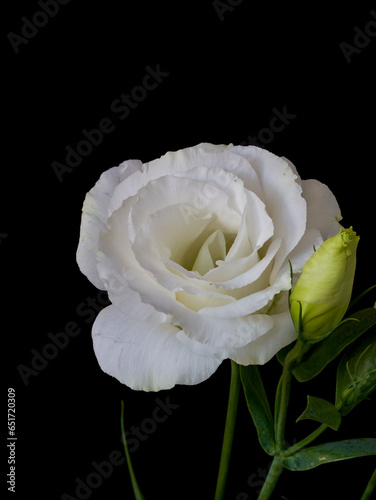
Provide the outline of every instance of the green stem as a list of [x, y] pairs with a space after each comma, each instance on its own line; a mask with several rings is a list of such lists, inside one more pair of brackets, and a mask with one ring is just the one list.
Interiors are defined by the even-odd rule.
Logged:
[[275, 487], [283, 469], [281, 458], [276, 456], [273, 460], [272, 464], [270, 468], [267, 476], [260, 493], [257, 500], [268, 500], [270, 497]]
[[227, 477], [233, 439], [235, 426], [239, 395], [240, 387], [240, 381], [239, 366], [233, 361], [231, 361], [231, 377], [230, 388], [226, 420], [221, 456], [217, 482], [215, 496], [215, 500], [223, 500], [224, 496], [225, 488]]
[[278, 452], [282, 452], [285, 448], [284, 444], [285, 440], [285, 427], [287, 415], [287, 410], [289, 399], [291, 385], [292, 369], [292, 364], [287, 364], [285, 360], [281, 382], [279, 404], [278, 413], [276, 423], [276, 445]]
[[310, 434], [294, 445], [290, 447], [284, 452], [284, 456], [286, 457], [290, 456], [299, 451], [303, 448], [309, 444], [325, 431], [328, 427], [326, 424], [322, 424], [314, 431]]
[[371, 477], [363, 494], [361, 498], [361, 500], [366, 500], [370, 499], [373, 492], [376, 486], [376, 469], [375, 469]]
[[296, 363], [300, 361], [303, 355], [310, 346], [303, 341], [298, 339], [295, 345], [287, 355], [284, 362], [282, 375], [279, 388], [278, 387], [279, 394], [276, 421], [276, 443], [277, 451], [280, 453], [284, 452], [285, 448], [285, 429], [290, 392], [291, 385], [292, 373]]
[[126, 439], [126, 435], [124, 427], [124, 403], [125, 402], [121, 401], [121, 425], [122, 437], [126, 459], [133, 489], [134, 494], [136, 500], [145, 500], [138, 485], [134, 472], [128, 448]]

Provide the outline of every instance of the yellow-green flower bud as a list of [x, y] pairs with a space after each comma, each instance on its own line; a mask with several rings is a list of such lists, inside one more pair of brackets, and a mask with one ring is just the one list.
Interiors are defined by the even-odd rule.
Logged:
[[356, 253], [359, 237], [351, 228], [342, 230], [336, 235], [326, 240], [309, 259], [304, 266], [301, 274], [290, 296], [291, 315], [295, 326], [298, 331], [299, 319], [301, 313], [301, 339], [316, 342], [322, 338], [340, 322], [346, 311], [350, 301], [356, 265]]

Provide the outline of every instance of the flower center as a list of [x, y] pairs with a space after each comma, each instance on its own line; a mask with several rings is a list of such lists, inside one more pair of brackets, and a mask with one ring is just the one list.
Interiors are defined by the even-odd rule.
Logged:
[[221, 230], [216, 230], [208, 237], [204, 243], [199, 251], [195, 261], [192, 267], [192, 271], [198, 271], [202, 276], [212, 269], [217, 266], [216, 262], [220, 260], [224, 261], [226, 254], [226, 242], [224, 234]]
[[234, 241], [236, 235], [224, 233], [221, 229], [216, 229], [207, 236], [208, 232], [204, 231], [185, 251], [180, 254], [171, 255], [170, 259], [189, 271], [194, 271], [203, 276], [209, 271], [224, 263], [226, 256]]

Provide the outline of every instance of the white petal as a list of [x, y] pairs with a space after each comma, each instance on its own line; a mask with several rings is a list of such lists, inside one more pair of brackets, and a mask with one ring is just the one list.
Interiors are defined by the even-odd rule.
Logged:
[[269, 215], [273, 221], [274, 225], [274, 236], [282, 238], [282, 243], [281, 248], [276, 257], [274, 267], [270, 279], [272, 284], [286, 258], [296, 245], [304, 234], [306, 226], [306, 216], [307, 212], [306, 203], [302, 195], [302, 190], [293, 171], [285, 160], [263, 149], [250, 146], [242, 148], [238, 146], [232, 150], [241, 153], [248, 159], [257, 174], [265, 196], [261, 198], [265, 203]]
[[307, 202], [307, 228], [314, 228], [318, 229], [325, 240], [329, 237], [337, 234], [340, 230], [341, 226], [339, 222], [342, 218], [339, 206], [334, 195], [326, 185], [314, 179], [310, 179], [302, 181], [303, 195]]
[[102, 370], [115, 377], [122, 383], [135, 390], [156, 391], [172, 388], [175, 384], [195, 385], [209, 378], [216, 370], [222, 361], [212, 356], [201, 355], [191, 351], [176, 338], [179, 329], [168, 323], [164, 324], [139, 322], [132, 321], [121, 313], [113, 306], [109, 306], [100, 312], [93, 326], [93, 340], [95, 353]]
[[268, 209], [262, 201], [252, 192], [247, 190], [246, 194], [247, 196], [247, 205], [245, 210], [248, 236], [251, 244], [254, 250], [258, 250], [274, 235], [274, 225], [272, 220], [268, 213]]
[[[230, 318], [205, 315], [199, 313], [207, 309], [201, 309], [198, 313], [182, 306], [172, 314], [172, 323], [182, 328], [187, 336], [192, 339], [205, 345], [217, 348], [233, 348], [241, 347], [263, 335], [273, 326], [273, 320], [268, 315], [262, 314], [247, 315], [247, 316]], [[212, 310], [221, 309], [220, 307], [206, 308]]]
[[[185, 224], [185, 216], [179, 208], [181, 206], [170, 206], [155, 213], [148, 217], [139, 231], [132, 246], [132, 250], [136, 256], [137, 260], [143, 268], [148, 270], [155, 276], [159, 273], [166, 273], [166, 268], [162, 263], [162, 259], [168, 258], [188, 270], [192, 269], [193, 264], [200, 249], [206, 240], [215, 230], [215, 219], [209, 215], [202, 217], [195, 217], [193, 213], [190, 222]], [[158, 279], [162, 284], [162, 279], [158, 275]], [[170, 278], [178, 279], [175, 276]]]
[[298, 244], [294, 249], [289, 255], [289, 259], [292, 265], [294, 273], [300, 273], [304, 265], [314, 252], [314, 249], [316, 249], [323, 243], [323, 239], [318, 229], [312, 228], [307, 230], [302, 238]]
[[[130, 212], [132, 224], [133, 242], [131, 250], [135, 255], [140, 266], [151, 273], [159, 283], [171, 291], [185, 291], [192, 294], [192, 287], [201, 286], [197, 278], [203, 278], [191, 270], [199, 252], [207, 239], [217, 231], [222, 231], [229, 246], [239, 228], [241, 217], [236, 211], [228, 207], [228, 194], [219, 189], [211, 200], [209, 208], [205, 207], [201, 210], [190, 206], [192, 191], [197, 190], [202, 187], [203, 182], [181, 178], [170, 178], [164, 177], [153, 182], [153, 190], [150, 183], [141, 190]], [[182, 272], [171, 272], [174, 261], [180, 267]], [[204, 289], [208, 290], [207, 284], [201, 279], [201, 283]], [[181, 203], [174, 204], [180, 197]], [[190, 272], [184, 273], [183, 267]], [[122, 246], [127, 244], [123, 241]], [[188, 282], [186, 277], [191, 278]], [[176, 187], [171, 191], [172, 186]]]
[[[127, 278], [127, 273], [120, 271], [115, 261], [107, 257], [101, 250], [98, 254], [98, 268], [101, 278], [108, 293], [110, 300], [116, 308], [131, 319], [148, 322], [164, 322], [168, 320], [168, 315], [162, 312], [158, 312], [152, 305], [142, 302], [140, 294], [129, 286]], [[147, 279], [146, 275], [143, 279]]]
[[108, 292], [111, 302], [125, 314], [135, 317], [144, 317], [146, 321], [152, 321], [161, 322], [167, 320], [164, 312], [155, 308], [152, 302], [143, 302], [137, 289], [132, 284], [137, 283], [154, 292], [157, 297], [175, 300], [175, 295], [156, 283], [148, 273], [140, 267], [131, 249], [127, 231], [129, 214], [132, 202], [131, 198], [124, 203], [122, 207], [109, 218], [108, 227], [100, 232], [98, 244], [97, 259], [97, 268], [104, 287]]
[[96, 256], [99, 234], [100, 230], [105, 227], [108, 217], [108, 207], [115, 188], [120, 183], [130, 175], [141, 168], [141, 162], [134, 160], [130, 160], [108, 170], [103, 173], [98, 181], [95, 185], [87, 194], [84, 203], [81, 224], [79, 245], [77, 251], [77, 261], [81, 271], [99, 289], [105, 289], [97, 271], [96, 264]]
[[257, 251], [264, 245], [273, 234], [274, 230], [273, 222], [267, 213], [265, 205], [253, 192], [247, 190], [245, 191], [247, 202], [243, 214], [241, 224], [237, 236], [226, 257], [225, 262], [230, 262], [244, 257], [248, 257], [253, 253], [254, 259], [250, 265], [256, 264], [259, 259]]
[[233, 144], [226, 145], [224, 144], [215, 144], [202, 142], [195, 146], [193, 147], [201, 149], [208, 152], [216, 152], [230, 149], [230, 151], [233, 147]]
[[204, 316], [214, 316], [217, 318], [234, 318], [254, 313], [261, 310], [263, 308], [280, 292], [291, 288], [291, 282], [290, 271], [286, 265], [281, 271], [272, 285], [268, 286], [263, 282], [259, 290], [235, 301], [235, 302], [222, 306], [214, 308], [204, 308], [199, 311], [198, 314]]
[[[148, 314], [152, 314], [152, 310], [168, 315], [177, 305], [175, 293], [158, 283], [152, 275], [140, 266], [136, 259], [129, 241], [128, 232], [128, 224], [129, 212], [132, 205], [132, 199], [128, 199], [119, 210], [110, 217], [108, 229], [101, 231], [98, 247], [98, 267], [101, 278], [106, 283], [110, 299], [119, 310], [123, 310], [124, 304], [123, 290], [129, 287], [139, 295], [143, 303], [150, 306]], [[159, 320], [163, 322], [163, 316], [158, 316]], [[115, 286], [110, 285], [115, 278]]]
[[[240, 225], [241, 217], [236, 211], [228, 206], [228, 193], [217, 188], [214, 196], [200, 207], [194, 204], [195, 193], [199, 193], [205, 189], [205, 185], [202, 181], [172, 177], [165, 177], [150, 183], [140, 191], [131, 211], [131, 233], [130, 237], [132, 242], [142, 235], [148, 236], [159, 249], [166, 247], [171, 250], [171, 259], [181, 264], [184, 256], [190, 254], [188, 258], [191, 268], [199, 250], [207, 237], [219, 228], [227, 236], [231, 234], [235, 236]], [[205, 234], [200, 233], [195, 237], [197, 223], [206, 228]], [[199, 241], [200, 234], [203, 239]], [[193, 248], [197, 242], [197, 248]]]
[[220, 286], [228, 288], [240, 288], [256, 281], [267, 268], [279, 250], [281, 245], [281, 239], [279, 238], [271, 242], [264, 257], [256, 263], [255, 262], [254, 254], [231, 262], [226, 262], [222, 265], [210, 271], [205, 275], [205, 279], [215, 282], [217, 286]]
[[168, 152], [159, 158], [148, 163], [142, 164], [142, 169], [129, 177], [126, 182], [120, 183], [116, 188], [109, 206], [110, 214], [121, 206], [124, 200], [136, 194], [141, 188], [145, 186], [151, 181], [166, 176], [174, 176], [180, 172], [184, 172], [196, 167], [202, 163], [202, 156], [210, 157], [210, 153], [204, 151], [198, 146], [182, 149], [178, 151]]
[[[206, 184], [216, 184], [222, 188], [226, 186], [233, 194], [231, 198], [235, 206], [243, 199], [238, 194], [243, 185], [241, 179], [243, 174], [249, 173], [252, 169], [247, 161], [242, 156], [231, 153], [230, 148], [224, 150], [216, 149], [209, 151], [196, 146], [173, 152], [169, 152], [160, 158], [143, 164], [141, 172], [137, 172], [116, 187], [109, 207], [110, 213], [118, 209], [125, 199], [136, 194], [139, 190], [150, 182], [165, 176], [184, 177], [194, 180], [200, 180]], [[211, 199], [210, 191], [203, 193], [207, 200]], [[256, 183], [258, 177], [253, 173]], [[241, 183], [241, 188], [237, 187], [237, 183]], [[190, 174], [191, 169], [195, 171]], [[198, 204], [202, 200], [198, 199]]]
[[[266, 268], [274, 257], [281, 244], [281, 240], [277, 239], [270, 245], [264, 257], [261, 262], [257, 251], [270, 239], [273, 234], [273, 223], [268, 214], [262, 201], [253, 193], [247, 190], [245, 192], [247, 201], [238, 234], [224, 261], [219, 263], [218, 267], [211, 270], [205, 275], [205, 279], [225, 288], [240, 288], [254, 282]], [[244, 256], [241, 256], [245, 249], [248, 250]]]
[[296, 175], [297, 179], [296, 179], [299, 184], [301, 185], [301, 179], [295, 166], [290, 160], [283, 156], [281, 156], [282, 159], [287, 162], [294, 174]]
[[218, 307], [230, 303], [234, 302], [235, 300], [232, 296], [224, 294], [217, 294], [210, 296], [207, 294], [196, 294], [198, 293], [191, 294], [184, 291], [177, 291], [176, 294], [176, 300], [182, 304], [186, 307], [193, 311], [198, 311], [203, 308], [212, 307]]
[[212, 346], [209, 344], [204, 344], [188, 336], [184, 331], [185, 330], [181, 330], [176, 334], [177, 339], [191, 351], [201, 355], [209, 356], [213, 356], [220, 360], [227, 359], [229, 356], [229, 349], [226, 347], [220, 347]]
[[229, 170], [239, 176], [244, 183], [244, 186], [249, 190], [253, 192], [263, 201], [265, 201], [265, 194], [257, 172], [253, 166], [253, 162], [255, 155], [267, 153], [267, 154], [271, 154], [261, 148], [254, 146], [234, 146], [229, 148], [232, 153], [242, 159], [241, 162], [238, 158], [237, 162], [233, 162]]
[[200, 157], [200, 164], [207, 165], [192, 168], [188, 171], [175, 174], [178, 177], [202, 182], [202, 189], [198, 192], [197, 188], [191, 194], [193, 205], [198, 204], [198, 208], [205, 206], [211, 206], [217, 195], [218, 190], [226, 193], [228, 197], [228, 206], [232, 209], [236, 210], [239, 214], [242, 214], [247, 201], [244, 186], [242, 179], [232, 172], [227, 170], [233, 165], [238, 165], [239, 160], [246, 163], [243, 158], [234, 155], [227, 152], [226, 154], [222, 152], [221, 154], [213, 153]]
[[241, 349], [233, 350], [230, 355], [231, 359], [239, 364], [248, 366], [249, 365], [265, 364], [268, 361], [281, 349], [295, 340], [296, 340], [297, 336], [289, 311], [286, 312], [270, 316], [274, 321], [274, 326], [265, 335], [261, 336], [254, 341], [243, 347]]
[[[253, 248], [250, 242], [248, 235], [247, 213], [247, 204], [245, 210], [242, 217], [240, 226], [238, 232], [234, 241], [225, 258], [225, 261], [228, 262], [236, 260], [241, 258], [246, 257], [253, 253]], [[259, 259], [256, 251], [255, 253], [255, 259], [254, 263], [257, 263]]]

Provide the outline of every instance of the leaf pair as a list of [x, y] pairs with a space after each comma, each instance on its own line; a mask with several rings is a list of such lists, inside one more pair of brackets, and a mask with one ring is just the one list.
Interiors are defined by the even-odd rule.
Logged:
[[[330, 336], [319, 343], [313, 345], [293, 371], [294, 376], [301, 382], [310, 380], [320, 373], [325, 367], [330, 362], [347, 347], [344, 355], [338, 367], [337, 373], [335, 406], [328, 402], [319, 398], [309, 397], [307, 408], [299, 419], [308, 418], [318, 421], [336, 430], [338, 429], [341, 419], [341, 415], [346, 415], [361, 401], [367, 397], [376, 387], [376, 328], [376, 308], [367, 308], [352, 315], [350, 319], [356, 320], [340, 324]], [[285, 357], [292, 347], [288, 346], [277, 355], [280, 362], [284, 363]]]
[[[282, 464], [285, 468], [291, 470], [307, 470], [318, 466], [327, 463], [359, 457], [372, 455], [376, 455], [376, 439], [370, 438], [361, 438], [327, 443], [298, 450], [294, 453], [289, 454], [289, 448], [281, 455]], [[260, 444], [269, 455], [276, 456], [276, 450], [274, 424], [272, 414], [262, 381], [257, 366], [240, 366], [240, 374], [248, 407], [257, 431]], [[309, 397], [307, 408], [298, 420], [308, 418], [322, 422], [334, 429], [338, 428], [341, 420], [341, 416], [332, 404], [319, 398]]]

